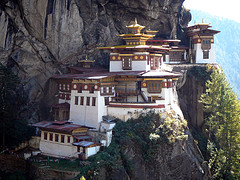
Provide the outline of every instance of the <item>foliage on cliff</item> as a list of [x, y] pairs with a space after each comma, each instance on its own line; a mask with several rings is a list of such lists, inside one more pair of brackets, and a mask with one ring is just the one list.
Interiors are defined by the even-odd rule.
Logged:
[[112, 143], [105, 150], [100, 152], [96, 155], [89, 158], [90, 164], [81, 168], [81, 172], [78, 177], [84, 176], [88, 179], [97, 179], [101, 176], [103, 176], [103, 169], [107, 170], [105, 174], [108, 178], [112, 174], [117, 170], [124, 168], [130, 176], [134, 166], [127, 156], [124, 152], [126, 150], [126, 146], [134, 145], [136, 151], [141, 152], [141, 155], [146, 163], [152, 163], [156, 157], [158, 153], [158, 149], [161, 145], [166, 144], [172, 145], [174, 142], [184, 140], [189, 137], [184, 133], [187, 127], [186, 121], [181, 122], [173, 117], [169, 116], [166, 118], [161, 118], [160, 115], [153, 112], [145, 113], [139, 115], [139, 117], [135, 119], [131, 119], [126, 122], [120, 121], [117, 122], [114, 128]]
[[0, 65], [0, 118], [0, 132], [2, 138], [0, 139], [0, 143], [3, 147], [6, 146], [16, 145], [23, 140], [28, 137], [28, 134], [32, 131], [29, 131], [26, 120], [22, 119], [20, 119], [20, 115], [19, 115], [21, 107], [22, 106], [24, 106], [25, 102], [24, 96], [21, 90], [20, 89], [18, 77], [12, 73], [12, 71], [1, 64]]
[[208, 134], [208, 150], [210, 154], [209, 162], [209, 166], [212, 172], [213, 178], [218, 179], [239, 179], [240, 177], [240, 116], [240, 104], [238, 99], [236, 95], [232, 90], [229, 84], [226, 79], [224, 74], [222, 70], [215, 67], [212, 67], [208, 69], [212, 72], [210, 76], [211, 79], [206, 82], [206, 93], [201, 96], [201, 101], [204, 105], [204, 111], [209, 114], [206, 119], [206, 132], [204, 132]]

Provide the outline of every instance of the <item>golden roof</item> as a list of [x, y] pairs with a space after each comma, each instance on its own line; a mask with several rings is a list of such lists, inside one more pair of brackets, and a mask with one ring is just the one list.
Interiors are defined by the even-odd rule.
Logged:
[[91, 60], [87, 59], [87, 55], [85, 58], [86, 59], [80, 60], [78, 60], [78, 62], [82, 62], [89, 63], [87, 62], [91, 63], [96, 61], [95, 60]]

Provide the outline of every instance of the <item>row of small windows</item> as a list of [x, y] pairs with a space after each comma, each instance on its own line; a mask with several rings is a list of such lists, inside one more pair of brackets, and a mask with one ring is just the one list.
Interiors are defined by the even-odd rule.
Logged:
[[[96, 97], [92, 97], [92, 101], [91, 105], [94, 106], [96, 106]], [[86, 97], [86, 106], [90, 106], [90, 97]], [[104, 99], [105, 105], [109, 105], [109, 97], [105, 97]], [[80, 105], [84, 105], [84, 98], [85, 100], [84, 96], [81, 96], [80, 99]], [[78, 105], [79, 103], [79, 97], [77, 96], [75, 96], [75, 105]]]
[[140, 45], [138, 44], [144, 45], [144, 42], [128, 42], [125, 44], [130, 45]]
[[[92, 101], [91, 105], [94, 106], [96, 106], [96, 97], [92, 97]], [[75, 105], [79, 105], [79, 96], [75, 96]], [[86, 106], [90, 106], [90, 97], [86, 97]], [[84, 98], [85, 100], [84, 96], [81, 96], [80, 99], [80, 105], [84, 105]]]
[[[113, 87], [101, 87], [101, 94], [112, 94], [113, 92]], [[94, 85], [89, 85], [89, 93], [94, 93]], [[78, 88], [78, 93], [82, 93], [83, 87], [83, 85], [79, 85]]]
[[68, 91], [70, 91], [70, 84], [59, 84], [59, 90]]
[[162, 82], [160, 81], [148, 81], [147, 85], [147, 89], [149, 93], [161, 93], [162, 87], [161, 86]]
[[101, 92], [100, 90], [101, 94], [113, 94], [113, 87], [101, 87]]
[[211, 44], [211, 40], [202, 40], [202, 43], [205, 44]]
[[[44, 132], [44, 140], [54, 141], [56, 142], [65, 143], [65, 135], [63, 135], [51, 133]], [[71, 143], [71, 136], [67, 136], [66, 142], [69, 143]]]

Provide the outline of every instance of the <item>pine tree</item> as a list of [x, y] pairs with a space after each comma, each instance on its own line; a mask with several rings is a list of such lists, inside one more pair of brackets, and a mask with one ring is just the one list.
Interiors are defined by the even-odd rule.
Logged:
[[229, 85], [222, 70], [212, 66], [212, 72], [210, 76], [211, 79], [207, 81], [206, 86], [206, 93], [201, 96], [201, 101], [204, 105], [204, 109], [208, 116], [206, 120], [206, 124], [208, 128], [206, 129], [209, 135], [209, 140], [216, 145], [214, 152], [215, 153], [211, 152], [210, 166], [214, 178], [222, 178], [227, 179], [240, 178], [240, 104], [238, 99], [236, 95], [232, 90]]
[[32, 135], [32, 130], [31, 128], [27, 126], [27, 122], [26, 119], [22, 119], [20, 116], [20, 111], [25, 104], [26, 102], [26, 98], [24, 97], [23, 90], [19, 89], [20, 82], [17, 76], [8, 68], [4, 66], [0, 63], [0, 137], [1, 135], [0, 142], [0, 147], [5, 148], [5, 146], [12, 146], [16, 145], [24, 140], [30, 138], [28, 137]]

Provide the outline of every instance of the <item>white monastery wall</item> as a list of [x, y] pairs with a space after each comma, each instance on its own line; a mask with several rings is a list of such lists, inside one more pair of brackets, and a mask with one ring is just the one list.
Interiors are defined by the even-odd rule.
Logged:
[[58, 101], [59, 105], [61, 103], [65, 103], [66, 102], [70, 104], [71, 102], [71, 100], [61, 99], [59, 97], [59, 103]]
[[[47, 131], [42, 131], [41, 134], [41, 139], [39, 147], [40, 151], [44, 154], [47, 154], [58, 157], [60, 156], [77, 157], [77, 147], [72, 145], [73, 141], [73, 137], [71, 135], [63, 134], [52, 132], [51, 133], [53, 134], [53, 138], [51, 142], [49, 139], [49, 131], [48, 133], [48, 137], [46, 141], [44, 138], [44, 132], [46, 132]], [[64, 135], [64, 143], [61, 143], [61, 135]], [[58, 134], [58, 142], [55, 141], [55, 134]], [[70, 143], [67, 142], [67, 137], [70, 136], [71, 136]]]
[[132, 63], [132, 69], [130, 70], [123, 70], [122, 67], [122, 61], [110, 61], [110, 72], [128, 71], [146, 71], [150, 70], [150, 62], [149, 65], [147, 65], [147, 61], [142, 60], [140, 61], [133, 60]]
[[92, 147], [86, 148], [86, 155], [87, 157], [91, 156], [95, 154], [99, 151], [100, 147], [101, 146], [95, 146], [97, 147]]
[[78, 157], [77, 152], [77, 147], [69, 144], [60, 144], [53, 142], [44, 141], [40, 141], [40, 150], [43, 154], [47, 154], [58, 157], [61, 156], [74, 157]]
[[209, 59], [203, 59], [203, 51], [201, 47], [201, 43], [196, 43], [198, 44], [194, 44], [194, 48], [196, 51], [196, 63], [216, 63], [215, 54], [215, 50], [213, 42], [211, 45], [211, 49], [209, 51]]
[[167, 88], [162, 88], [162, 91], [159, 93], [149, 93], [147, 90], [147, 88], [142, 88], [142, 90], [147, 98], [150, 97], [154, 96], [158, 96], [164, 98], [165, 98], [166, 95], [165, 90]]
[[[114, 117], [118, 118], [124, 121], [126, 121], [130, 118], [137, 118], [140, 113], [143, 112], [143, 110], [143, 108], [133, 108], [129, 107], [131, 108], [125, 107], [108, 107], [109, 116], [110, 115]], [[148, 108], [145, 110], [144, 111], [149, 111], [154, 110], [157, 112], [162, 112], [163, 108]], [[147, 106], [148, 105], [156, 105], [155, 102], [154, 104], [145, 104], [147, 108]], [[133, 105], [140, 105], [138, 104], [130, 104]], [[121, 103], [122, 105], [125, 103]], [[128, 103], [127, 105], [129, 105]], [[144, 105], [143, 103], [142, 105]]]
[[[99, 122], [102, 120], [99, 120], [98, 115], [98, 105], [99, 105], [98, 101], [100, 94], [100, 92], [98, 91], [94, 91], [94, 93], [89, 93], [89, 91], [82, 91], [82, 93], [78, 93], [77, 90], [72, 90], [71, 97], [71, 104], [70, 117], [71, 121], [75, 124], [84, 125], [96, 128], [98, 129], [99, 127]], [[92, 102], [94, 96], [96, 99], [95, 106], [92, 106]], [[78, 105], [75, 105], [75, 96], [78, 96]], [[81, 97], [84, 97], [84, 101], [83, 105], [80, 105]], [[86, 105], [87, 101], [87, 97], [91, 97], [90, 98], [89, 106]]]
[[111, 72], [115, 72], [122, 71], [122, 61], [110, 61], [110, 65], [109, 70]]
[[[100, 91], [94, 91], [94, 93], [89, 93], [89, 91], [82, 91], [82, 93], [78, 93], [77, 90], [72, 90], [71, 97], [71, 105], [70, 116], [71, 122], [76, 123], [74, 124], [84, 125], [96, 128], [98, 131], [100, 124], [100, 123], [102, 120], [102, 116], [107, 115], [107, 106], [105, 106], [105, 97], [109, 97], [109, 95], [103, 96], [100, 95]], [[75, 105], [75, 96], [78, 96], [78, 105]], [[93, 97], [96, 97], [95, 106], [92, 106]], [[87, 101], [87, 97], [90, 97], [90, 101], [89, 106], [86, 105]], [[83, 105], [80, 104], [81, 98], [82, 97], [84, 97], [84, 101]]]
[[166, 61], [164, 62], [169, 63], [170, 62], [170, 58], [169, 55], [165, 55], [165, 57]]

